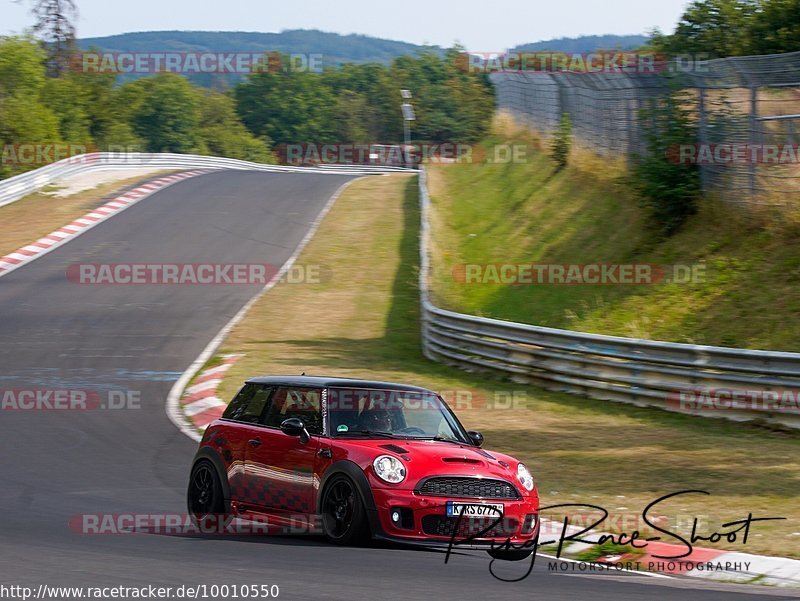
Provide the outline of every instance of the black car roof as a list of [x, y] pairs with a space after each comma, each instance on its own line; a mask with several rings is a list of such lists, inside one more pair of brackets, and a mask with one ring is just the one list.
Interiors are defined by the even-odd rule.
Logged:
[[248, 383], [326, 388], [358, 388], [398, 390], [435, 394], [427, 389], [411, 385], [373, 380], [354, 379], [317, 376], [266, 376], [264, 377], [255, 377], [247, 380]]

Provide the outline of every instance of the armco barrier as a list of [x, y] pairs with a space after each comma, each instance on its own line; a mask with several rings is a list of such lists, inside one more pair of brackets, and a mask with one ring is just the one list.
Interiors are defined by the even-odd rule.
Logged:
[[739, 421], [758, 419], [798, 428], [800, 424], [800, 353], [753, 350], [654, 341], [576, 332], [461, 314], [439, 308], [431, 302], [428, 279], [430, 268], [429, 249], [430, 231], [428, 216], [430, 205], [424, 169], [419, 180], [422, 217], [420, 283], [423, 351], [426, 357], [470, 371], [488, 371], [502, 374], [514, 381], [593, 398], [657, 407], [711, 417], [724, 417]]
[[84, 172], [103, 170], [134, 169], [151, 168], [155, 170], [170, 169], [224, 169], [316, 173], [355, 175], [410, 171], [401, 167], [389, 167], [369, 165], [338, 166], [326, 166], [313, 168], [269, 165], [218, 157], [164, 153], [153, 154], [145, 153], [93, 153], [68, 158], [44, 167], [0, 181], [0, 207], [12, 203], [41, 188], [66, 177]]

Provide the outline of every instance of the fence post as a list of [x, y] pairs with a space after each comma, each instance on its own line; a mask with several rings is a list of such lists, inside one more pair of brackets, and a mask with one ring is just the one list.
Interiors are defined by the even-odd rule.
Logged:
[[[756, 129], [758, 113], [757, 97], [758, 89], [756, 85], [751, 85], [750, 90], [750, 123], [749, 142], [751, 150], [758, 142]], [[756, 164], [751, 158], [749, 166], [749, 171], [748, 182], [750, 201], [753, 205], [756, 200]]]
[[[699, 87], [699, 99], [698, 103], [699, 121], [698, 143], [702, 148], [707, 142], [707, 123], [706, 100], [706, 91], [704, 87]], [[706, 165], [700, 164], [699, 170], [701, 186], [701, 190], [704, 195], [708, 193], [708, 173]]]

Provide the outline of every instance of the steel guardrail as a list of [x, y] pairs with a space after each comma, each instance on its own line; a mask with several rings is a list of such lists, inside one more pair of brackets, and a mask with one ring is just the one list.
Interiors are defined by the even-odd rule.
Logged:
[[421, 326], [423, 353], [429, 359], [449, 364], [468, 371], [486, 371], [501, 375], [516, 382], [597, 399], [629, 403], [712, 417], [723, 417], [738, 421], [760, 420], [798, 428], [800, 424], [800, 353], [742, 349], [647, 340], [578, 332], [463, 314], [437, 307], [431, 300], [429, 243], [432, 236], [429, 223], [430, 203], [425, 170], [421, 170], [419, 181], [421, 216], [420, 260]]
[[67, 158], [35, 170], [0, 181], [0, 207], [12, 203], [61, 179], [85, 172], [104, 170], [153, 168], [153, 170], [172, 169], [226, 169], [306, 173], [318, 173], [348, 175], [363, 175], [379, 173], [410, 172], [414, 171], [401, 167], [393, 167], [373, 165], [331, 165], [315, 167], [300, 167], [262, 164], [228, 158], [168, 153], [92, 153]]

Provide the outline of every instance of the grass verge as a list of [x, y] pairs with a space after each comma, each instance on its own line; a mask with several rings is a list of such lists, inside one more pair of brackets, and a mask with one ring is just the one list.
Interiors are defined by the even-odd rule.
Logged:
[[685, 489], [707, 489], [713, 496], [688, 495], [660, 505], [652, 514], [666, 516], [672, 529], [685, 535], [692, 529], [687, 517], [698, 516], [701, 530], [708, 533], [723, 523], [753, 515], [789, 517], [789, 521], [757, 523], [752, 527], [747, 546], [736, 543], [717, 546], [748, 552], [800, 557], [800, 512], [797, 506], [797, 492], [800, 488], [799, 440], [796, 435], [758, 429], [754, 427], [550, 393], [457, 370], [424, 360], [419, 345], [418, 239], [419, 225], [417, 182], [414, 176], [370, 177], [356, 182], [342, 195], [298, 260], [300, 266], [327, 266], [330, 277], [317, 284], [281, 283], [264, 296], [224, 342], [218, 354], [245, 353], [227, 375], [219, 391], [222, 398], [230, 399], [245, 379], [258, 375], [301, 374], [373, 378], [417, 384], [439, 391], [451, 402], [466, 427], [484, 432], [487, 448], [510, 453], [529, 464], [537, 480], [544, 504], [585, 502], [605, 507], [611, 514], [602, 529], [613, 531], [643, 529], [641, 513], [646, 505], [662, 495]]
[[[800, 277], [800, 239], [795, 217], [747, 210], [715, 200], [703, 201], [698, 211], [677, 234], [666, 240], [655, 235], [619, 163], [603, 162], [585, 153], [574, 153], [570, 166], [556, 173], [554, 162], [522, 133], [496, 134], [485, 143], [528, 144], [527, 163], [434, 165], [429, 171], [434, 239], [433, 280], [436, 301], [443, 307], [462, 312], [578, 331], [689, 343], [794, 351], [800, 348], [800, 298], [796, 293]], [[466, 283], [458, 266], [498, 264], [604, 264], [698, 265], [703, 277], [691, 282], [644, 285], [592, 285], [502, 284], [489, 277], [483, 282]]]

